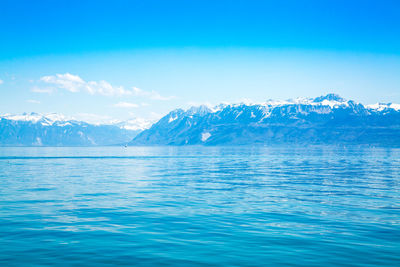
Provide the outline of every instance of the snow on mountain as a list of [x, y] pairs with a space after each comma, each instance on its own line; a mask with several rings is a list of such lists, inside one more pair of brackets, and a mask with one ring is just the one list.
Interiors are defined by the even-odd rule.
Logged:
[[135, 119], [124, 121], [111, 121], [95, 124], [77, 120], [74, 118], [54, 113], [48, 114], [28, 113], [18, 115], [8, 114], [0, 115], [0, 145], [33, 146], [53, 146], [108, 145], [125, 143], [129, 141], [144, 129], [150, 127], [151, 123], [143, 119]]
[[20, 114], [10, 114], [0, 115], [0, 118], [2, 118], [15, 121], [23, 121], [35, 123], [40, 123], [44, 125], [51, 125], [56, 122], [61, 122], [66, 121], [71, 119], [63, 115], [55, 113], [46, 114], [46, 115], [41, 114], [32, 112], [33, 113], [25, 113], [18, 115]]
[[266, 107], [273, 107], [289, 105], [300, 105], [323, 106], [330, 106], [331, 108], [335, 108], [343, 106], [347, 106], [350, 104], [346, 100], [338, 95], [334, 94], [328, 94], [328, 95], [315, 98], [308, 98], [300, 97], [295, 99], [291, 99], [283, 101], [268, 100], [265, 102], [260, 104]]
[[131, 119], [123, 121], [116, 121], [109, 124], [114, 125], [115, 125], [121, 128], [122, 129], [137, 131], [142, 131], [151, 127], [153, 121], [142, 118], [135, 118]]
[[398, 104], [383, 104], [366, 106], [351, 100], [347, 100], [335, 94], [328, 95], [315, 98], [300, 98], [283, 101], [268, 100], [262, 103], [254, 104], [226, 104], [213, 107], [204, 106], [192, 107], [186, 110], [180, 109], [172, 111], [149, 128], [145, 130], [132, 140], [131, 145], [170, 145], [203, 144], [213, 145], [224, 144], [260, 144], [283, 143], [362, 143], [371, 144], [375, 143], [396, 144], [400, 145], [400, 110]]
[[85, 123], [95, 125], [114, 125], [119, 127], [122, 129], [137, 131], [141, 131], [150, 127], [152, 123], [152, 121], [141, 118], [134, 118], [127, 120], [111, 120], [100, 122], [92, 123], [84, 121], [79, 120], [71, 116], [66, 116], [62, 114], [54, 113], [43, 114], [32, 112], [33, 113], [13, 114], [8, 114], [0, 115], [0, 119], [3, 118], [8, 120], [17, 121], [22, 121], [34, 123], [39, 123], [44, 126], [50, 126], [56, 124], [59, 126], [68, 126], [74, 124], [80, 124]]
[[314, 98], [313, 101], [314, 102], [316, 103], [326, 101], [333, 102], [337, 102], [341, 103], [346, 102], [346, 100], [338, 95], [336, 94], [330, 93], [332, 94], [327, 94], [327, 95]]
[[396, 111], [399, 111], [400, 109], [400, 104], [388, 103], [387, 104], [383, 103], [378, 103], [374, 104], [368, 105], [366, 107], [372, 110], [379, 111], [389, 110], [392, 109]]

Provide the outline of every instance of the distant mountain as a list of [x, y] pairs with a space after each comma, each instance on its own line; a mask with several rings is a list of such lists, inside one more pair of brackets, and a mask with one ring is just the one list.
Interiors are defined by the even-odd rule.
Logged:
[[44, 115], [35, 113], [25, 114], [19, 115], [4, 115], [0, 116], [0, 146], [84, 146], [107, 145], [120, 144], [129, 142], [134, 137], [143, 129], [145, 122], [141, 121], [135, 124], [135, 121], [117, 122], [113, 124], [103, 125], [97, 125], [66, 118], [65, 116], [57, 114], [50, 114]]
[[400, 146], [400, 104], [378, 104], [365, 106], [352, 100], [348, 101], [335, 94], [328, 95], [315, 98], [302, 98], [284, 101], [275, 101], [269, 100], [261, 104], [245, 104], [221, 105], [211, 108], [206, 106], [194, 107], [187, 110], [177, 109], [162, 118], [150, 128], [142, 132], [131, 141], [130, 145], [237, 145], [259, 144], [263, 145], [284, 143], [307, 144], [353, 144], [386, 145]]

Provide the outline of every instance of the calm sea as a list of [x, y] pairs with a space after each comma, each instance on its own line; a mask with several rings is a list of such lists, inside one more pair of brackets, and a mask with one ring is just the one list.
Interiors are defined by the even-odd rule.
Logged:
[[59, 265], [129, 265], [146, 266], [163, 265], [194, 266], [198, 265], [245, 266], [400, 266], [400, 149], [383, 148], [331, 147], [150, 147], [42, 148], [4, 148], [0, 149], [0, 266]]

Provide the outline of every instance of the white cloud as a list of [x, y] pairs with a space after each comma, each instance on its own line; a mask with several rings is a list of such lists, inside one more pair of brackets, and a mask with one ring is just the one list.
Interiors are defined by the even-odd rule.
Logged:
[[[133, 87], [127, 90], [122, 86], [114, 86], [107, 82], [103, 80], [97, 81], [86, 81], [77, 75], [75, 75], [68, 73], [63, 74], [58, 74], [54, 75], [44, 76], [40, 78], [40, 82], [47, 84], [52, 85], [57, 87], [74, 93], [83, 91], [93, 95], [98, 94], [106, 96], [125, 96], [132, 95], [144, 97], [154, 100], [160, 100], [164, 101], [174, 99], [176, 96], [163, 96], [154, 90], [148, 91]], [[34, 92], [43, 93], [48, 93], [51, 91], [47, 88], [41, 88], [35, 87], [31, 90]]]
[[0, 85], [4, 83], [4, 81], [0, 79]]
[[50, 76], [44, 76], [40, 78], [40, 81], [49, 84], [51, 84], [74, 93], [84, 91], [88, 92], [90, 94], [98, 94], [106, 96], [113, 96], [132, 95], [134, 92], [131, 90], [126, 90], [121, 86], [113, 86], [108, 82], [103, 80], [97, 81], [84, 81], [81, 77], [68, 73], [63, 74], [58, 74]]
[[123, 108], [136, 108], [140, 106], [138, 105], [133, 103], [125, 102], [120, 102], [116, 104], [115, 103], [114, 107]]
[[40, 104], [40, 101], [31, 99], [27, 100], [26, 102], [34, 104]]
[[40, 78], [40, 80], [46, 83], [57, 85], [59, 87], [67, 90], [71, 92], [79, 92], [81, 88], [81, 87], [85, 85], [85, 82], [78, 76], [73, 75], [68, 73], [64, 74], [57, 74], [54, 76], [44, 76]]
[[170, 100], [175, 98], [175, 96], [162, 96], [157, 92], [153, 90], [149, 91], [146, 91], [136, 87], [134, 87], [132, 88], [135, 95], [149, 98], [155, 100], [164, 100], [162, 101]]
[[40, 88], [36, 86], [32, 88], [31, 91], [35, 93], [44, 93], [51, 94], [54, 90], [54, 88], [48, 87]]

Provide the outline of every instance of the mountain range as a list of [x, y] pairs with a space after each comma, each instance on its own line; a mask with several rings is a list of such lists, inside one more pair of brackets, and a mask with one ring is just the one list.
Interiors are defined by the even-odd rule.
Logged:
[[8, 114], [0, 116], [0, 146], [85, 146], [108, 145], [114, 145], [127, 143], [148, 125], [144, 121], [136, 120], [103, 124], [93, 124], [68, 118], [59, 114], [45, 114], [31, 113], [27, 114], [25, 113], [21, 115], [12, 115]]
[[364, 105], [351, 100], [347, 100], [335, 94], [330, 94], [314, 98], [301, 98], [284, 101], [275, 101], [271, 100], [258, 104], [222, 104], [214, 107], [202, 106], [189, 108], [188, 110], [178, 109], [171, 112], [147, 129], [138, 134], [129, 144], [134, 145], [256, 145], [287, 144], [356, 144], [400, 146], [400, 105], [390, 103], [386, 104], [380, 103], [372, 105]]
[[88, 146], [129, 144], [130, 145], [259, 145], [286, 144], [344, 144], [377, 145], [400, 146], [400, 105], [391, 103], [380, 103], [372, 105], [364, 105], [351, 100], [347, 100], [335, 94], [330, 94], [314, 98], [298, 98], [293, 100], [279, 101], [268, 100], [262, 103], [254, 104], [222, 104], [212, 107], [204, 105], [190, 108], [186, 110], [180, 109], [173, 110], [154, 124], [142, 119], [134, 119], [126, 121], [114, 121], [102, 124], [95, 124], [81, 121], [58, 114], [44, 114], [33, 113], [18, 115], [0, 115], [0, 146]]

